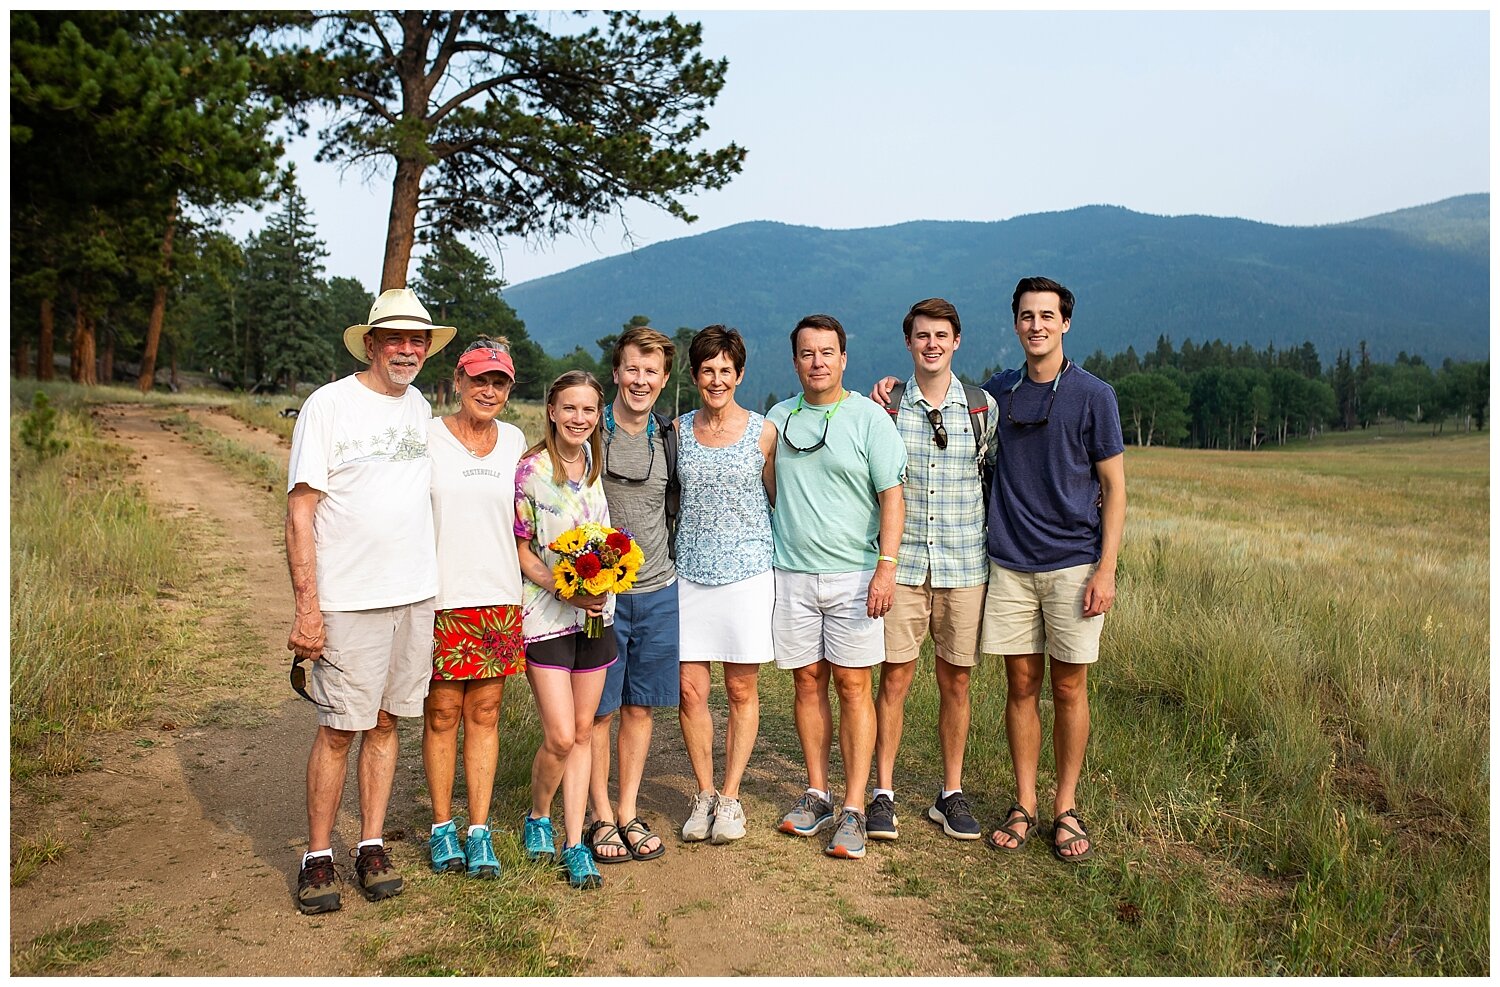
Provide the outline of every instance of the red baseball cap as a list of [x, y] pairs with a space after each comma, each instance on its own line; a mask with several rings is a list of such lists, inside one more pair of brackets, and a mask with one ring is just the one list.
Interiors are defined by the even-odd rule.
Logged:
[[515, 377], [514, 365], [509, 354], [503, 350], [495, 348], [484, 348], [471, 350], [462, 354], [456, 366], [472, 377], [488, 372], [495, 371], [503, 372], [514, 381]]

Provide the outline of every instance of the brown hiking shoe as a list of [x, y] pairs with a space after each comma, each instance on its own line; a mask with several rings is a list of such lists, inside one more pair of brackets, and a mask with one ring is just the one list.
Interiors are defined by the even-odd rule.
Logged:
[[362, 893], [369, 901], [377, 901], [397, 895], [403, 890], [403, 880], [393, 867], [387, 850], [384, 845], [357, 847], [353, 852], [356, 858], [355, 867]]
[[341, 897], [333, 857], [319, 855], [305, 861], [299, 872], [296, 899], [297, 909], [304, 914], [314, 914], [335, 911], [341, 908]]

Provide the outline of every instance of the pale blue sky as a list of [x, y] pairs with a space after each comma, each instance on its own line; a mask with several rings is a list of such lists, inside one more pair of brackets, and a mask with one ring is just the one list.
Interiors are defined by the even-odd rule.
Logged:
[[[733, 140], [750, 149], [744, 172], [726, 188], [687, 200], [700, 221], [689, 226], [643, 204], [626, 208], [639, 246], [757, 219], [833, 228], [879, 226], [919, 219], [993, 220], [1102, 202], [1149, 213], [1235, 216], [1290, 226], [1340, 222], [1466, 193], [1490, 191], [1489, 13], [1459, 13], [779, 12], [681, 14], [704, 23], [704, 53], [730, 59], [727, 85], [709, 115], [711, 144]], [[388, 172], [371, 183], [313, 162], [307, 141], [293, 147], [301, 182], [329, 251], [328, 273], [356, 277], [373, 289], [378, 281], [389, 199]], [[513, 284], [627, 250], [620, 224], [613, 223], [540, 249], [514, 242], [502, 253], [475, 241]]]

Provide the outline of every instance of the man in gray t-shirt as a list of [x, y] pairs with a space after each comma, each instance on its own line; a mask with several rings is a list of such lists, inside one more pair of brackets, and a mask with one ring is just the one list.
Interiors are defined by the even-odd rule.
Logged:
[[[586, 833], [586, 841], [600, 863], [652, 859], [664, 853], [665, 846], [640, 817], [636, 805], [652, 730], [652, 708], [679, 705], [678, 604], [672, 540], [677, 498], [675, 425], [652, 410], [667, 380], [676, 350], [670, 339], [652, 328], [632, 327], [617, 342], [612, 357], [616, 396], [604, 413], [603, 483], [613, 527], [629, 530], [645, 556], [633, 588], [617, 597], [614, 621], [619, 657], [607, 672], [592, 739], [591, 805], [595, 821]], [[611, 760], [610, 729], [616, 709], [620, 712], [617, 748], [619, 783], [618, 804], [612, 807], [608, 787]]]

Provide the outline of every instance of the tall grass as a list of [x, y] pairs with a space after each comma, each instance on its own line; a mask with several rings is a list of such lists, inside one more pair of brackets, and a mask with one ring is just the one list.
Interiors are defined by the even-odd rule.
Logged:
[[[1135, 969], [1163, 973], [1483, 974], [1488, 972], [1489, 772], [1488, 437], [1470, 435], [1249, 454], [1149, 449], [1126, 454], [1130, 506], [1116, 606], [1105, 625], [1101, 662], [1090, 673], [1094, 730], [1078, 800], [1110, 865], [1088, 869], [1079, 894], [1056, 891], [1057, 868], [1044, 884], [1054, 925], [1087, 929], [1111, 973]], [[1013, 789], [1003, 730], [1003, 668], [988, 658], [975, 681], [967, 776], [972, 790], [990, 793], [998, 817]], [[908, 707], [904, 765], [931, 776], [935, 765], [935, 692], [921, 675]], [[1050, 753], [1043, 753], [1043, 822], [1050, 816]], [[1022, 899], [999, 912], [1008, 922], [1033, 913]], [[1069, 972], [1087, 972], [1085, 961], [1068, 956]], [[1117, 910], [1128, 904], [1132, 922], [1123, 928]], [[1050, 732], [1050, 706], [1044, 693], [1044, 730]], [[996, 972], [1018, 968], [997, 957]]]
[[70, 443], [64, 454], [42, 461], [18, 442], [19, 395], [13, 395], [11, 479], [11, 622], [12, 776], [77, 769], [87, 761], [84, 743], [89, 731], [121, 724], [148, 701], [158, 680], [173, 669], [184, 630], [159, 616], [160, 598], [173, 596], [194, 572], [182, 531], [149, 509], [139, 490], [129, 482], [126, 453], [96, 438], [86, 415], [73, 405], [59, 415], [59, 435]]

